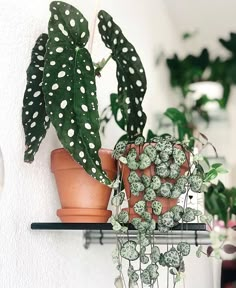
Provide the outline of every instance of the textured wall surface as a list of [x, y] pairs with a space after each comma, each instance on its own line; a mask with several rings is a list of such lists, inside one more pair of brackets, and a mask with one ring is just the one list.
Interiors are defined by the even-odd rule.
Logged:
[[[11, 0], [0, 0], [1, 7], [0, 12], [0, 74], [1, 78], [0, 93], [1, 100], [0, 125], [0, 144], [5, 162], [5, 185], [0, 197], [0, 288], [72, 288], [79, 287], [88, 288], [92, 287], [103, 288], [113, 287], [113, 283], [116, 272], [111, 259], [112, 246], [92, 246], [88, 251], [83, 248], [82, 232], [76, 231], [30, 231], [31, 222], [43, 221], [48, 222], [58, 221], [55, 212], [60, 206], [53, 177], [50, 171], [50, 151], [61, 146], [52, 127], [42, 144], [33, 164], [29, 165], [23, 162], [24, 138], [21, 122], [21, 111], [23, 95], [26, 82], [25, 72], [29, 63], [31, 49], [37, 36], [41, 33], [46, 31], [49, 14], [48, 9], [49, 0], [23, 0], [19, 1]], [[144, 106], [147, 113], [150, 117], [149, 124], [153, 121], [153, 113], [157, 110], [164, 110], [169, 103], [163, 96], [171, 94], [168, 85], [164, 83], [167, 78], [167, 72], [162, 69], [157, 71], [154, 63], [161, 43], [162, 48], [179, 47], [177, 38], [162, 1], [150, 1], [138, 0], [105, 1], [72, 0], [71, 4], [78, 6], [93, 26], [94, 17], [98, 4], [113, 15], [116, 20], [123, 28], [124, 32], [137, 49], [143, 61], [149, 82], [148, 91]], [[191, 257], [187, 260], [189, 264], [185, 287], [211, 287], [211, 268], [207, 260], [195, 260]], [[102, 79], [98, 79], [98, 86], [100, 109], [104, 108], [108, 103], [108, 95], [116, 89], [115, 77], [109, 76], [116, 70], [110, 62], [103, 74]], [[96, 31], [93, 46], [94, 61], [99, 60], [108, 55], [108, 51], [99, 44], [99, 36]], [[104, 140], [104, 146], [112, 146], [121, 133], [112, 123], [107, 130], [108, 135]], [[190, 284], [196, 269], [201, 276], [195, 278], [194, 283]], [[167, 277], [163, 277], [160, 282], [163, 286]]]

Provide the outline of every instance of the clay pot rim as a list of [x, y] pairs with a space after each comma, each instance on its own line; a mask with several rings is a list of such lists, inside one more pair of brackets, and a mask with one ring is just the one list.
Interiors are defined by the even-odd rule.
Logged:
[[112, 211], [110, 210], [97, 209], [93, 209], [87, 208], [89, 209], [71, 208], [57, 209], [57, 216], [93, 216], [103, 217], [104, 216], [110, 216], [112, 213]]
[[[63, 152], [61, 151], [66, 151], [70, 154], [66, 149], [62, 147], [63, 148], [57, 148], [51, 151], [51, 154], [58, 153]], [[107, 152], [105, 151], [110, 152], [111, 152], [114, 150], [107, 148], [100, 148], [99, 151]]]

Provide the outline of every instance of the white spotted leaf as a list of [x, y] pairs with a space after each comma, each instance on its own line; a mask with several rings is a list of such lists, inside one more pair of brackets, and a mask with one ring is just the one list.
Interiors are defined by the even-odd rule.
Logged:
[[33, 162], [35, 154], [38, 150], [40, 145], [46, 134], [46, 132], [50, 125], [49, 117], [48, 117], [45, 109], [45, 105], [44, 96], [42, 90], [42, 84], [44, 64], [44, 57], [46, 50], [46, 44], [48, 40], [48, 34], [41, 34], [38, 38], [32, 51], [30, 64], [27, 70], [27, 82], [26, 89], [24, 95], [22, 113], [22, 123], [24, 128], [25, 136], [25, 142], [26, 148], [25, 152], [24, 157], [25, 162]]
[[88, 23], [80, 11], [72, 6], [65, 3], [56, 1], [51, 3], [50, 7], [51, 15], [48, 28], [49, 34], [49, 39], [47, 44], [47, 48], [43, 82], [43, 91], [45, 95], [46, 109], [51, 121], [55, 128], [59, 139], [65, 148], [72, 156], [92, 177], [105, 184], [110, 185], [111, 181], [101, 167], [101, 163], [98, 152], [101, 147], [99, 131], [99, 123], [98, 106], [96, 94], [95, 74], [92, 60], [90, 54], [84, 46], [86, 45], [89, 33], [88, 28]]
[[[123, 123], [120, 119], [119, 124], [121, 128], [126, 130], [129, 136], [130, 140], [134, 140], [135, 136], [142, 133], [146, 122], [146, 116], [142, 108], [142, 103], [146, 90], [146, 78], [144, 69], [140, 59], [134, 47], [126, 38], [123, 34], [119, 26], [114, 22], [112, 17], [105, 11], [101, 10], [98, 15], [99, 21], [98, 27], [103, 41], [108, 48], [112, 50], [112, 54], [111, 55], [117, 66], [118, 94], [116, 100], [121, 111], [121, 116], [124, 120]], [[118, 113], [117, 104], [114, 112]], [[118, 117], [114, 114], [116, 119]]]

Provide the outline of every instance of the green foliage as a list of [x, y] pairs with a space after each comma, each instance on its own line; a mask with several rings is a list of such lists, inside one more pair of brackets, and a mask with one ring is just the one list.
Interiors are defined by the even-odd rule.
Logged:
[[[125, 124], [121, 122], [121, 127], [128, 132], [131, 139], [137, 133], [142, 133], [146, 120], [146, 116], [142, 109], [142, 103], [146, 90], [146, 79], [145, 72], [140, 59], [133, 45], [125, 38], [120, 29], [113, 21], [112, 17], [104, 11], [99, 11], [99, 30], [106, 46], [112, 48], [112, 53], [106, 60], [94, 65], [89, 52], [85, 47], [89, 38], [88, 22], [80, 11], [65, 2], [53, 1], [50, 5], [51, 15], [48, 26], [48, 35], [42, 34], [37, 41], [32, 53], [31, 63], [27, 71], [27, 85], [24, 97], [22, 116], [26, 139], [25, 161], [32, 162], [42, 140], [51, 121], [63, 146], [82, 167], [94, 178], [107, 185], [111, 185], [111, 181], [102, 169], [98, 152], [101, 147], [101, 142], [99, 132], [100, 126], [96, 93], [95, 76], [99, 74], [111, 57], [117, 62], [118, 92], [118, 100], [124, 99], [124, 110], [115, 111], [127, 116]], [[105, 118], [105, 122], [109, 122], [109, 118]]]
[[190, 139], [193, 135], [191, 128], [190, 129], [188, 121], [186, 118], [185, 114], [176, 108], [169, 108], [165, 111], [164, 115], [168, 117], [172, 122], [176, 127], [177, 125], [178, 133], [178, 137], [180, 141], [183, 141], [186, 134]]
[[209, 53], [207, 49], [203, 49], [199, 55], [200, 56], [195, 56], [190, 54], [183, 59], [179, 59], [178, 55], [176, 53], [172, 58], [168, 58], [166, 61], [168, 67], [170, 71], [170, 81], [172, 86], [175, 87], [180, 87], [182, 91], [184, 97], [187, 97], [186, 96], [189, 91], [189, 86], [191, 83], [201, 81], [201, 80], [206, 69], [209, 65], [210, 62], [209, 57]]
[[219, 219], [224, 221], [227, 226], [228, 219], [229, 221], [234, 213], [235, 216], [236, 214], [236, 188], [227, 189], [221, 181], [217, 181], [219, 182], [216, 184], [211, 184], [208, 188], [207, 192], [205, 194], [205, 207], [208, 212], [212, 215], [217, 215]]
[[142, 108], [142, 103], [146, 90], [146, 78], [142, 63], [134, 47], [126, 38], [123, 34], [119, 26], [115, 23], [110, 15], [104, 11], [100, 11], [98, 15], [99, 21], [98, 27], [103, 41], [108, 48], [112, 50], [111, 56], [117, 65], [117, 72], [118, 90], [115, 102], [120, 106], [115, 108], [117, 112], [116, 116], [120, 108], [120, 114], [123, 119], [123, 123], [118, 124], [126, 129], [129, 139], [133, 140], [137, 134], [142, 134], [142, 132], [146, 122], [146, 116]]
[[24, 128], [25, 136], [25, 144], [26, 146], [24, 158], [25, 162], [31, 162], [34, 160], [34, 156], [38, 150], [41, 143], [46, 134], [47, 128], [48, 130], [50, 124], [50, 120], [46, 113], [45, 106], [45, 102], [43, 93], [42, 88], [42, 84], [44, 64], [44, 57], [46, 50], [46, 44], [48, 40], [48, 34], [42, 34], [38, 38], [32, 51], [31, 58], [31, 62], [27, 70], [27, 83], [25, 92], [24, 96], [22, 112], [22, 123]]

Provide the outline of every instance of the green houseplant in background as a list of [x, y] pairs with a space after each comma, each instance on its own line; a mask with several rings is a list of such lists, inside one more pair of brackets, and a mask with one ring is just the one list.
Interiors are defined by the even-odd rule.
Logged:
[[[230, 260], [236, 258], [236, 193], [236, 187], [226, 188], [222, 182], [218, 180], [218, 183], [210, 185], [207, 190], [205, 194], [205, 206], [206, 210], [215, 220], [212, 225], [211, 223], [208, 223], [210, 230], [211, 246], [208, 247], [207, 252], [207, 256], [214, 256], [221, 259]], [[208, 220], [208, 217], [203, 218], [202, 220]]]
[[[52, 153], [52, 169], [56, 177], [61, 203], [65, 213], [77, 213], [74, 208], [81, 204], [80, 198], [87, 195], [87, 200], [79, 208], [87, 214], [96, 197], [98, 186], [99, 181], [103, 190], [101, 197], [106, 199], [105, 204], [99, 203], [95, 205], [96, 213], [103, 211], [107, 215], [106, 209], [116, 170], [115, 161], [111, 156], [111, 150], [106, 156], [111, 163], [111, 167], [107, 167], [107, 174], [103, 170], [103, 164], [100, 160], [99, 153], [103, 151], [99, 134], [98, 107], [96, 95], [96, 83], [95, 78], [96, 72], [89, 52], [85, 47], [89, 37], [88, 23], [82, 13], [72, 6], [66, 3], [58, 1], [50, 4], [51, 16], [48, 27], [48, 34], [42, 34], [38, 39], [32, 53], [31, 63], [27, 71], [27, 85], [23, 103], [22, 120], [26, 137], [25, 162], [32, 162], [51, 122], [55, 128], [59, 139], [65, 150], [57, 150]], [[140, 103], [135, 102], [134, 95], [142, 94], [146, 84], [146, 80], [143, 68], [135, 49], [125, 38], [118, 27], [110, 25], [108, 14], [104, 11], [99, 11], [99, 19], [108, 19], [99, 28], [103, 39], [112, 39], [112, 46], [106, 45], [112, 47], [112, 58], [116, 61], [118, 69], [117, 74], [119, 82], [126, 83], [119, 86], [125, 98], [129, 94], [130, 99], [126, 113], [128, 120], [133, 119], [133, 124], [138, 117], [144, 119], [141, 128], [145, 123], [145, 115], [140, 116]], [[65, 174], [62, 178], [67, 179], [66, 183], [62, 181], [60, 175], [66, 168], [63, 163], [69, 161], [69, 169], [75, 171], [74, 162], [69, 154], [79, 163], [78, 170], [85, 170], [84, 176], [88, 174], [98, 181], [93, 182], [90, 190], [87, 182], [83, 180], [76, 184], [71, 185], [73, 189], [68, 193], [68, 186], [72, 180], [80, 178]], [[130, 127], [130, 135], [137, 133], [137, 129], [136, 125]], [[60, 160], [61, 166], [55, 169], [55, 164]], [[84, 186], [81, 194], [77, 191], [80, 186]], [[71, 193], [73, 197], [71, 201], [66, 199]], [[71, 217], [66, 219], [71, 222]], [[92, 221], [102, 221], [96, 219]], [[65, 193], [61, 191], [65, 189]]]
[[[210, 57], [210, 51], [205, 47], [197, 56], [190, 54], [182, 59], [176, 54], [166, 59], [166, 64], [170, 73], [170, 83], [173, 88], [177, 88], [180, 90], [181, 98], [179, 110], [180, 112], [184, 113], [188, 123], [188, 127], [193, 130], [198, 126], [194, 118], [194, 114], [198, 115], [209, 124], [211, 116], [207, 107], [208, 103], [218, 103], [218, 107], [222, 109], [226, 109], [228, 104], [229, 99], [232, 86], [236, 83], [235, 75], [236, 65], [236, 34], [231, 32], [228, 40], [218, 39], [222, 46], [229, 51], [229, 56], [222, 58], [220, 55], [214, 58]], [[222, 86], [222, 95], [216, 99], [209, 97], [207, 92], [202, 94], [198, 99], [189, 100], [194, 92], [193, 83], [202, 83], [204, 82], [217, 83]]]

